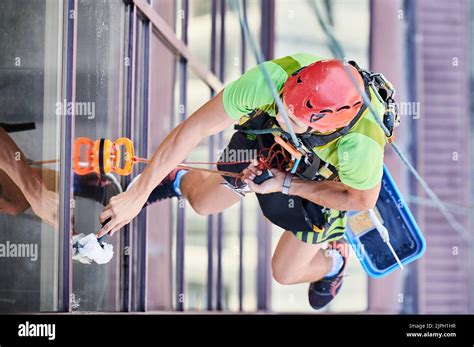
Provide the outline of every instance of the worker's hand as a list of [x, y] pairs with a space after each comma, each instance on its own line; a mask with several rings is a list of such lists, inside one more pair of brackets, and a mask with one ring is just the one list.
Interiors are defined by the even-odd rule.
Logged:
[[253, 179], [256, 177], [250, 179], [248, 178], [243, 180], [247, 184], [251, 191], [261, 194], [267, 194], [277, 192], [281, 192], [283, 187], [283, 182], [286, 176], [286, 173], [281, 171], [277, 169], [270, 169], [274, 177], [267, 180], [260, 184], [253, 183]]
[[248, 167], [242, 171], [242, 176], [241, 180], [244, 181], [247, 179], [252, 180], [257, 176], [261, 175], [262, 174], [262, 170], [258, 169], [258, 162], [255, 158]]
[[102, 212], [99, 217], [100, 223], [103, 224], [107, 219], [111, 219], [96, 234], [98, 238], [109, 233], [112, 235], [130, 222], [134, 218], [137, 216], [142, 209], [146, 201], [146, 197], [137, 193], [132, 189], [122, 193], [111, 198], [109, 203]]

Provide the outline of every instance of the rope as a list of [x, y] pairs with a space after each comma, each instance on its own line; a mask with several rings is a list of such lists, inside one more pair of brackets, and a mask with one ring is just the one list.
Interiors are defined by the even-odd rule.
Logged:
[[[203, 162], [185, 161], [178, 165], [180, 167], [189, 170], [199, 171], [217, 174], [230, 177], [241, 178], [243, 174], [232, 172], [224, 171], [209, 169], [187, 166], [190, 165], [234, 165], [238, 164], [249, 163], [249, 161], [224, 162]], [[52, 160], [34, 161], [28, 160], [28, 164], [34, 166], [38, 166], [55, 163], [59, 163], [59, 159], [50, 159]], [[149, 159], [138, 157], [133, 157], [133, 161], [136, 163], [143, 163], [147, 164], [151, 161]], [[83, 163], [83, 165], [87, 165], [87, 163]]]
[[53, 159], [50, 160], [36, 161], [27, 160], [28, 164], [34, 166], [47, 165], [45, 164], [59, 163], [59, 160]]
[[[309, 5], [314, 11], [321, 27], [326, 35], [331, 50], [336, 58], [344, 62], [344, 67], [347, 74], [356, 88], [357, 88], [368, 108], [387, 137], [390, 136], [390, 132], [379, 118], [365, 91], [360, 89], [349, 70], [348, 63], [342, 47], [336, 38], [331, 28], [324, 19], [315, 1], [312, 0], [308, 0]], [[398, 146], [394, 141], [389, 142], [397, 155], [407, 167], [443, 215], [453, 229], [457, 231], [464, 238], [468, 239], [469, 235], [457, 221], [449, 210], [434, 192], [410, 162]]]
[[272, 93], [276, 103], [277, 107], [283, 118], [286, 126], [291, 137], [293, 144], [297, 149], [301, 148], [301, 145], [292, 126], [276, 87], [267, 70], [263, 63], [264, 63], [263, 53], [262, 52], [261, 47], [258, 46], [253, 36], [250, 32], [248, 27], [248, 23], [246, 13], [244, 14], [242, 10], [238, 0], [233, 0], [233, 5], [237, 10], [241, 27], [246, 38], [249, 43], [258, 64], [266, 82]]
[[[473, 212], [474, 212], [474, 206], [468, 207], [463, 206], [456, 204], [448, 203], [444, 203], [445, 206], [454, 214], [464, 215], [468, 215]], [[436, 207], [435, 203], [430, 199], [417, 196], [416, 196], [409, 195], [405, 197], [406, 201], [414, 204], [432, 207]]]

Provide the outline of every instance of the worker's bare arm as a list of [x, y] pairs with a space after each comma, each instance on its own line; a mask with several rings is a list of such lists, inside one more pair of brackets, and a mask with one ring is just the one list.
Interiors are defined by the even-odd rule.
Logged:
[[11, 180], [19, 189], [33, 210], [42, 220], [56, 228], [58, 227], [58, 221], [57, 217], [58, 209], [58, 196], [55, 192], [48, 190], [47, 186], [36, 170], [29, 165], [24, 154], [18, 146], [2, 127], [0, 130], [0, 170], [3, 170]]
[[226, 114], [223, 105], [221, 92], [201, 107], [188, 118], [171, 131], [154, 153], [149, 163], [136, 183], [126, 192], [112, 198], [109, 204], [100, 216], [101, 222], [111, 219], [100, 231], [98, 235], [100, 236], [109, 232], [113, 233], [128, 223], [139, 213], [151, 192], [166, 176], [170, 172], [180, 164], [203, 138], [218, 133], [236, 122]]
[[13, 140], [5, 131], [3, 128], [0, 128], [0, 142], [2, 149], [0, 152], [0, 167], [15, 183], [21, 190], [26, 197], [28, 198], [39, 200], [41, 199], [41, 191], [43, 187], [43, 183], [41, 179], [33, 170], [27, 162], [25, 156], [18, 146]]
[[220, 93], [206, 103], [183, 122], [173, 129], [157, 149], [153, 155], [150, 162], [144, 170], [137, 184], [133, 186], [137, 194], [141, 195], [145, 200], [151, 192], [163, 179], [166, 175], [187, 157], [190, 152], [194, 149], [203, 138], [218, 133], [234, 123], [234, 122], [225, 112], [222, 102], [222, 93]]
[[374, 207], [378, 198], [380, 189], [380, 183], [371, 189], [365, 190], [357, 190], [345, 185], [341, 182], [327, 181], [305, 181], [298, 179], [294, 179], [291, 185], [290, 194], [299, 196], [325, 207], [344, 211], [351, 210], [366, 210]]
[[[298, 196], [325, 207], [346, 211], [347, 210], [366, 210], [374, 207], [378, 198], [380, 189], [380, 183], [371, 189], [365, 190], [360, 190], [354, 189], [340, 182], [330, 181], [307, 181], [294, 177], [288, 194]], [[286, 173], [273, 169], [272, 170], [274, 178], [270, 179], [259, 185], [255, 184], [250, 176], [246, 181], [252, 191], [262, 194], [266, 194], [276, 192], [281, 192], [283, 183]]]

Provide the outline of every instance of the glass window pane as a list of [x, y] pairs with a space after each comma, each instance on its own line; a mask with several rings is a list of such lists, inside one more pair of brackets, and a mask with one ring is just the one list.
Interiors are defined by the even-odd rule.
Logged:
[[[185, 259], [186, 293], [185, 308], [198, 310], [206, 308], [207, 286], [207, 244], [208, 218], [198, 215], [187, 202], [186, 213], [186, 246]], [[187, 72], [189, 78], [187, 87], [188, 95], [187, 115], [190, 115], [209, 99], [209, 87], [203, 82], [191, 71]], [[193, 150], [187, 161], [194, 161], [205, 162], [209, 161], [209, 142], [206, 138]], [[201, 165], [194, 165], [200, 167], [208, 167]]]
[[[0, 312], [25, 312], [54, 311], [58, 309], [58, 244], [59, 234], [48, 224], [57, 221], [59, 163], [31, 166], [26, 163], [26, 158], [36, 161], [58, 159], [60, 146], [59, 134], [60, 114], [56, 114], [56, 102], [61, 99], [61, 92], [63, 11], [62, 2], [46, 0], [31, 1], [25, 0], [7, 0], [0, 2], [0, 85], [0, 106], [2, 110], [0, 117], [0, 146], [1, 150], [0, 173]], [[34, 129], [25, 131], [14, 131], [10, 124], [35, 123]]]
[[[124, 135], [124, 80], [127, 69], [124, 51], [126, 20], [125, 4], [120, 0], [97, 1], [87, 0], [79, 0], [77, 18], [76, 102], [77, 105], [84, 105], [85, 112], [76, 114], [75, 132], [77, 137], [88, 137], [94, 141], [101, 138], [114, 140]], [[122, 250], [121, 245], [121, 233], [117, 232], [113, 237], [106, 236], [105, 241], [113, 245], [115, 255], [107, 265], [85, 264], [73, 261], [73, 309], [81, 311], [115, 311], [120, 309], [120, 275]], [[91, 173], [87, 175], [74, 175], [75, 193], [74, 234], [88, 234], [97, 232], [100, 228], [98, 216], [113, 195], [120, 193], [120, 177], [113, 173], [105, 175]]]
[[[147, 270], [147, 310], [168, 310], [172, 308], [173, 294], [172, 288], [175, 283], [171, 280], [173, 271], [172, 266], [173, 252], [172, 241], [175, 237], [173, 225], [176, 220], [176, 206], [172, 206], [174, 199], [169, 199], [147, 206], [147, 255], [148, 259]], [[150, 77], [150, 115], [147, 129], [150, 135], [148, 141], [148, 150], [149, 158], [169, 133], [173, 125], [173, 119], [178, 109], [174, 95], [177, 82], [176, 75], [177, 58], [160, 39], [159, 37], [151, 34], [150, 50], [151, 56]], [[168, 17], [171, 11], [167, 9]]]

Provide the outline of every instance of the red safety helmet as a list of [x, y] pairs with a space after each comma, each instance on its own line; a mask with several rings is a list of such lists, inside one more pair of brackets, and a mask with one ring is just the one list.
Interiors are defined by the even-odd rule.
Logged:
[[[297, 71], [290, 76], [284, 85], [283, 92], [283, 99], [289, 109], [297, 118], [301, 120], [310, 127], [320, 132], [326, 132], [347, 126], [357, 114], [363, 104], [361, 95], [347, 74], [342, 62], [335, 59], [328, 59], [315, 62]], [[358, 85], [359, 88], [364, 89], [364, 83], [362, 78], [358, 71], [352, 65], [348, 65], [348, 67]]]

